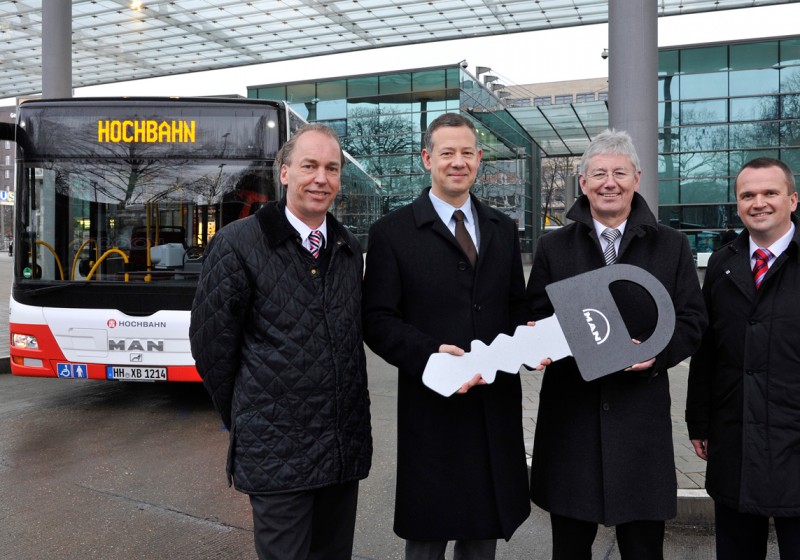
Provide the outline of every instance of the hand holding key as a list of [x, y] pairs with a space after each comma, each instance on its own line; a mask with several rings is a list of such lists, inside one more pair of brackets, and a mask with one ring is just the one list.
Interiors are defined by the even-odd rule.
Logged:
[[[513, 336], [501, 334], [488, 346], [480, 341], [473, 341], [471, 352], [458, 356], [446, 353], [432, 354], [422, 375], [425, 385], [444, 396], [452, 395], [479, 372], [486, 383], [495, 381], [497, 370], [516, 374], [522, 365], [534, 368], [547, 358], [555, 361], [571, 355], [575, 358], [582, 377], [589, 381], [628, 367], [632, 364], [645, 364], [669, 343], [675, 326], [675, 314], [669, 294], [656, 278], [639, 267], [621, 264], [615, 264], [551, 284], [546, 289], [556, 315], [537, 321], [535, 326], [518, 326]], [[631, 339], [609, 289], [610, 284], [620, 280], [631, 281], [645, 288], [654, 300], [658, 311], [658, 321], [653, 333], [647, 341], [640, 343]]]

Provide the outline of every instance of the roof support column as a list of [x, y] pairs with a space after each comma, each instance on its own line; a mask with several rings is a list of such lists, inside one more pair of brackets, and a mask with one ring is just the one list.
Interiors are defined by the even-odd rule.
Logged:
[[652, 212], [658, 217], [658, 158], [657, 118], [658, 100], [657, 94], [658, 52], [658, 3], [654, 1], [609, 0], [609, 126], [619, 130], [625, 130], [631, 135], [641, 162], [642, 176], [639, 192], [645, 199]]
[[68, 98], [72, 96], [72, 60], [71, 45], [72, 7], [71, 0], [47, 0], [42, 3], [42, 97], [47, 98]]

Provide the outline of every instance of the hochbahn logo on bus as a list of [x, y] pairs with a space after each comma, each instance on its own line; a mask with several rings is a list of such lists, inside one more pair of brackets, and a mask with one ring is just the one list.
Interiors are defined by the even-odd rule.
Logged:
[[176, 120], [167, 121], [147, 120], [97, 120], [97, 143], [121, 142], [144, 143], [196, 143], [196, 124], [194, 120]]
[[117, 327], [140, 328], [167, 328], [167, 321], [133, 320], [124, 320], [118, 321], [112, 318], [107, 321], [108, 328], [113, 329]]

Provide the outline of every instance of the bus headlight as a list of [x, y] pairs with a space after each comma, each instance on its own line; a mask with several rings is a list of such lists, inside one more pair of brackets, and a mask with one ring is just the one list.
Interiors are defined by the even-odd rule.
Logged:
[[27, 349], [38, 349], [38, 343], [36, 337], [28, 335], [14, 333], [11, 338], [12, 344], [14, 348]]

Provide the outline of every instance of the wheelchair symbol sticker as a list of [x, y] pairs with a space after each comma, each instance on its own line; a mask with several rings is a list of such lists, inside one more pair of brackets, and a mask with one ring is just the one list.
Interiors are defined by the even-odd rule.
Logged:
[[57, 363], [57, 367], [58, 377], [64, 379], [70, 378], [75, 379], [87, 379], [88, 377], [87, 373], [88, 369], [86, 364]]

